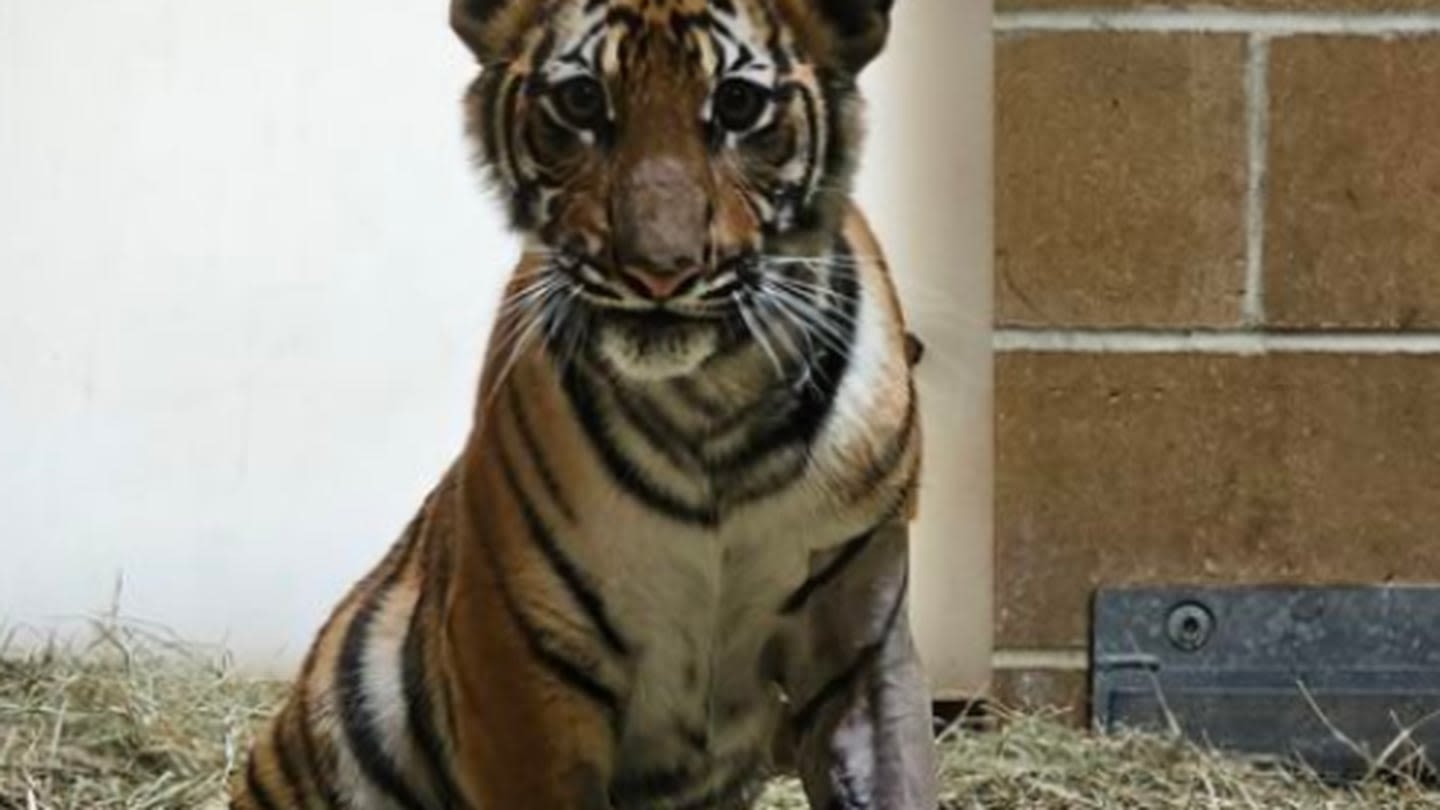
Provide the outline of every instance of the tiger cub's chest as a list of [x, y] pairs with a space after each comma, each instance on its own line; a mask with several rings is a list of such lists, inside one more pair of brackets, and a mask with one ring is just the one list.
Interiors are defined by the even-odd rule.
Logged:
[[795, 628], [782, 609], [787, 595], [803, 582], [808, 568], [808, 543], [797, 537], [727, 538], [724, 534], [684, 533], [654, 539], [646, 571], [622, 584], [622, 619], [635, 641], [636, 655], [625, 713], [614, 794], [619, 807], [667, 808], [732, 793], [738, 799], [766, 772], [772, 738], [784, 711], [778, 669], [783, 647]]

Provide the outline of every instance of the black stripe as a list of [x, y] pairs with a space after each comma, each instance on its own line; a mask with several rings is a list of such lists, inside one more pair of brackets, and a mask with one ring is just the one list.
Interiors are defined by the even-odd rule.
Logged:
[[[707, 461], [717, 476], [745, 472], [766, 457], [782, 451], [806, 438], [796, 436], [796, 426], [793, 421], [799, 410], [792, 401], [777, 403], [767, 398], [746, 409], [746, 417], [764, 414], [762, 409], [767, 408], [773, 412], [778, 411], [778, 420], [766, 425], [759, 426], [752, 431], [752, 435], [725, 454], [708, 456]], [[743, 422], [726, 426], [733, 430], [744, 428]]]
[[[433, 551], [436, 555], [427, 584], [435, 606], [451, 605], [451, 586], [454, 579], [454, 567], [452, 563], [450, 544], [441, 541]], [[431, 687], [439, 693], [443, 710], [442, 720], [447, 734], [453, 739], [458, 738], [458, 728], [451, 682], [446, 678], [441, 677]], [[437, 619], [439, 630], [443, 637], [445, 617], [441, 614]], [[451, 488], [459, 485], [452, 481]]]
[[721, 406], [707, 398], [704, 393], [699, 390], [693, 378], [681, 376], [675, 379], [671, 384], [671, 389], [686, 406], [696, 411], [707, 420], [712, 421], [720, 420], [726, 413]]
[[510, 385], [507, 393], [511, 410], [515, 415], [518, 431], [526, 458], [531, 462], [541, 480], [547, 499], [568, 520], [574, 523], [576, 516], [564, 495], [561, 487], [546, 459], [543, 446], [539, 441], [520, 398], [519, 385]]
[[[588, 70], [599, 72], [599, 64], [593, 64], [585, 52], [588, 47], [607, 29], [603, 20], [591, 24], [590, 28], [583, 34], [577, 43], [560, 58], [563, 61], [574, 63]], [[597, 5], [597, 0], [592, 0], [588, 5], [593, 6]], [[598, 3], [602, 4], [608, 0], [598, 0]], [[592, 8], [585, 8], [586, 13], [590, 12]]]
[[[711, 72], [711, 78], [717, 84], [723, 79], [725, 68], [723, 58], [724, 50], [721, 38], [715, 29], [713, 15], [709, 15], [710, 19], [706, 35], [712, 51], [715, 55], [714, 66]], [[719, 135], [718, 128], [713, 134]]]
[[327, 810], [341, 810], [340, 798], [331, 778], [334, 772], [334, 762], [321, 762], [314, 740], [309, 717], [307, 678], [297, 690], [296, 697], [297, 727], [300, 743], [300, 753], [312, 782], [319, 794]]
[[402, 541], [404, 546], [384, 574], [383, 579], [370, 590], [352, 617], [343, 639], [335, 676], [335, 686], [340, 717], [351, 751], [369, 780], [405, 810], [426, 810], [425, 804], [403, 777], [394, 761], [385, 750], [378, 735], [365, 691], [363, 659], [369, 647], [369, 632], [384, 599], [394, 588], [416, 545], [416, 520]]
[[606, 711], [612, 724], [618, 722], [620, 701], [616, 692], [589, 674], [588, 662], [580, 663], [573, 661], [559, 648], [563, 642], [531, 621], [517, 602], [509, 581], [500, 563], [498, 551], [492, 542], [483, 539], [481, 543], [489, 557], [506, 611], [516, 623], [532, 655], [556, 678], [598, 704]]
[[735, 773], [715, 787], [698, 797], [677, 806], [674, 810], [711, 810], [715, 808], [728, 808], [747, 806], [757, 792], [762, 778], [760, 762], [752, 761], [748, 766], [737, 769]]
[[681, 765], [676, 767], [622, 775], [616, 779], [610, 790], [610, 798], [614, 805], [623, 807], [638, 804], [652, 804], [661, 799], [681, 794], [694, 783], [697, 778], [694, 767]]
[[606, 26], [624, 27], [630, 35], [644, 27], [644, 18], [639, 12], [629, 8], [621, 7], [615, 7], [608, 10], [605, 19]]
[[629, 655], [629, 647], [610, 619], [602, 597], [588, 581], [576, 563], [565, 554], [558, 541], [539, 516], [521, 484], [514, 468], [513, 460], [503, 440], [497, 443], [501, 470], [525, 521], [530, 537], [536, 542], [548, 564], [565, 585], [571, 595], [599, 632], [607, 647], [618, 655]]
[[[812, 385], [805, 386], [796, 393], [797, 405], [787, 419], [760, 433], [744, 447], [715, 463], [718, 473], [735, 472], [755, 464], [766, 455], [782, 450], [793, 444], [809, 445], [820, 431], [832, 412], [836, 395], [850, 363], [855, 331], [860, 292], [857, 279], [851, 271], [832, 273], [831, 297], [841, 302], [840, 307], [829, 310], [827, 330], [835, 336], [817, 346]], [[843, 261], [850, 259], [850, 250], [843, 240], [837, 239], [834, 253]]]
[[[618, 807], [647, 806], [655, 804], [678, 805], [683, 808], [711, 807], [725, 800], [732, 800], [747, 787], [760, 781], [757, 772], [761, 766], [752, 754], [732, 754], [672, 767], [619, 775], [612, 784], [610, 795], [613, 804]], [[683, 799], [712, 776], [727, 772], [727, 776], [718, 784], [687, 800]]]
[[598, 394], [588, 386], [577, 368], [561, 369], [563, 383], [569, 400], [590, 442], [615, 483], [650, 508], [678, 522], [713, 528], [720, 520], [714, 503], [697, 505], [688, 503], [677, 496], [663, 489], [632, 463], [612, 442], [609, 427], [597, 404]]
[[631, 396], [621, 387], [612, 382], [611, 387], [612, 396], [621, 416], [650, 446], [682, 471], [698, 472], [699, 464], [691, 450], [680, 442], [683, 432], [641, 395]]
[[820, 710], [832, 700], [846, 693], [860, 676], [865, 668], [880, 654], [897, 624], [905, 603], [905, 597], [908, 591], [909, 578], [907, 569], [893, 604], [877, 639], [860, 650], [852, 662], [839, 673], [824, 684], [818, 692], [807, 701], [793, 717], [794, 726], [801, 737], [808, 734], [819, 715]]
[[[831, 414], [836, 395], [850, 363], [857, 322], [857, 315], [861, 290], [854, 273], [847, 270], [830, 274], [832, 298], [841, 303], [829, 322], [830, 329], [837, 337], [833, 339], [840, 347], [826, 346], [817, 351], [819, 356], [815, 364], [817, 384], [804, 387], [799, 394], [800, 407], [794, 420], [794, 440], [801, 440], [808, 444], [820, 430]], [[837, 238], [833, 251], [840, 263], [847, 265], [854, 255], [843, 238]]]
[[826, 178], [833, 179], [847, 173], [850, 166], [850, 153], [854, 145], [851, 141], [851, 131], [845, 127], [844, 115], [849, 103], [858, 93], [855, 79], [842, 73], [822, 68], [820, 72], [820, 82], [825, 102], [827, 145], [824, 160]]
[[[772, 228], [772, 217], [767, 218], [759, 202], [755, 199], [759, 192], [744, 188], [739, 198], [744, 202], [757, 223], [760, 223], [767, 232]], [[770, 206], [773, 213], [774, 207], [766, 196], [765, 203]]]
[[[286, 718], [282, 717], [280, 721], [276, 723], [271, 736], [277, 758], [279, 762], [282, 779], [286, 789], [293, 801], [293, 806], [305, 806], [306, 792], [304, 788], [302, 772], [298, 769], [296, 760], [286, 734], [288, 723], [284, 722]], [[292, 708], [282, 711], [294, 711]]]
[[[296, 723], [300, 738], [301, 755], [325, 806], [329, 810], [342, 810], [341, 801], [333, 781], [336, 763], [333, 751], [326, 751], [327, 756], [322, 760], [314, 738], [314, 730], [311, 723], [310, 688], [319, 657], [318, 643], [306, 655], [294, 692]], [[352, 589], [326, 619], [317, 635], [319, 639], [328, 638], [340, 617], [356, 599], [356, 590]]]
[[[780, 454], [809, 446], [830, 417], [837, 392], [849, 367], [855, 335], [860, 289], [854, 273], [848, 270], [829, 274], [830, 299], [840, 302], [827, 308], [827, 330], [835, 336], [817, 346], [811, 366], [815, 371], [809, 384], [795, 392], [790, 412], [779, 414], [776, 422], [758, 431], [745, 442], [723, 456], [707, 459], [724, 495], [720, 501], [726, 508], [737, 507], [779, 491], [793, 483], [806, 469], [804, 453], [791, 463], [761, 478], [745, 475], [756, 467]], [[851, 251], [843, 239], [837, 238], [833, 251], [842, 260], [850, 258]]]
[[[820, 184], [822, 177], [821, 154], [820, 150], [822, 137], [828, 137], [829, 132], [820, 130], [820, 121], [816, 98], [809, 87], [796, 82], [795, 86], [801, 98], [809, 136], [807, 144], [807, 153], [804, 176], [806, 180], [805, 197], [812, 193]], [[803, 197], [795, 203], [803, 201]]]
[[[557, 43], [557, 33], [552, 29], [547, 28], [544, 32], [542, 38], [530, 55], [528, 61], [532, 66], [542, 66], [549, 62]], [[530, 74], [543, 79], [543, 75], [538, 73]]]
[[499, 108], [494, 121], [497, 143], [509, 172], [512, 186], [510, 213], [513, 224], [518, 228], [527, 229], [533, 225], [534, 201], [538, 192], [521, 171], [516, 140], [515, 120], [517, 115], [520, 95], [524, 88], [525, 79], [511, 76], [499, 100]]
[[754, 52], [747, 45], [739, 44], [739, 53], [729, 67], [729, 70], [736, 71], [752, 63], [755, 59]]
[[[707, 9], [702, 13], [703, 23], [711, 34], [712, 40], [719, 36], [733, 43], [739, 43], [740, 39], [726, 22], [717, 17]], [[723, 53], [718, 46], [716, 51]]]
[[[402, 652], [402, 675], [409, 730], [435, 779], [437, 796], [441, 807], [447, 810], [460, 810], [466, 806], [452, 774], [450, 760], [435, 725], [435, 706], [427, 680], [425, 666], [426, 640], [423, 621], [427, 604], [426, 593], [423, 589], [413, 610]], [[429, 544], [422, 558], [422, 567], [428, 562]]]
[[[774, 496], [794, 484], [807, 471], [808, 457], [803, 448], [796, 445], [789, 445], [786, 449], [789, 455], [784, 464], [764, 475], [738, 475], [726, 477], [717, 487], [720, 502], [724, 510], [733, 510]], [[766, 460], [766, 467], [776, 466], [772, 458]]]
[[471, 87], [470, 94], [478, 99], [480, 114], [480, 140], [484, 159], [498, 179], [499, 166], [498, 153], [500, 119], [497, 114], [500, 89], [503, 85], [503, 72], [496, 78], [490, 78], [490, 72], [486, 71]]
[[794, 66], [794, 60], [791, 54], [784, 46], [782, 40], [782, 32], [787, 26], [782, 25], [772, 4], [767, 3], [761, 7], [769, 32], [766, 42], [766, 47], [775, 63], [778, 75], [783, 78], [790, 74]]
[[668, 23], [672, 37], [678, 41], [684, 41], [692, 30], [698, 26], [703, 25], [706, 15], [702, 14], [687, 14], [680, 12], [673, 12], [670, 17]]
[[281, 806], [276, 803], [264, 785], [259, 775], [256, 756], [253, 752], [247, 765], [245, 780], [247, 790], [261, 810], [281, 810]]
[[781, 609], [782, 614], [792, 614], [802, 609], [813, 594], [822, 587], [840, 575], [850, 563], [854, 561], [868, 546], [875, 536], [875, 530], [871, 530], [846, 542], [838, 553], [820, 570], [810, 577], [785, 600]]

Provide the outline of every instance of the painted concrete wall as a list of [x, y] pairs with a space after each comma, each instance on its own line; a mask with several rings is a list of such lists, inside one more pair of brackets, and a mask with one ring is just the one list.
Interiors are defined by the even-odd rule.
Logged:
[[[482, 342], [502, 279], [518, 252], [468, 167], [457, 99], [471, 74], [471, 61], [445, 27], [443, 2], [427, 9], [375, 0], [258, 0], [242, 4], [166, 0], [14, 0], [0, 4], [0, 494], [0, 622], [42, 633], [107, 606], [119, 577], [123, 613], [161, 623], [187, 638], [228, 643], [250, 668], [287, 671], [334, 600], [389, 544], [464, 437]], [[984, 487], [968, 471], [951, 480], [988, 425], [986, 339], [970, 326], [985, 322], [985, 307], [953, 321], [944, 307], [916, 308], [930, 347], [925, 393], [938, 406], [926, 424], [941, 435], [933, 489], [958, 495], [928, 498], [927, 508], [967, 502]], [[913, 162], [875, 157], [863, 186], [878, 224], [905, 262], [935, 263], [934, 244], [905, 234], [934, 223], [901, 213], [920, 170]], [[988, 488], [976, 506], [934, 513], [963, 521], [931, 539], [932, 561], [944, 560], [970, 588], [989, 588], [975, 548], [952, 560], [942, 548], [988, 546]], [[916, 98], [890, 92], [910, 68], [899, 60], [868, 82], [890, 124], [878, 126], [872, 156], [900, 144]], [[957, 285], [953, 295], [978, 295], [987, 275], [988, 204], [961, 216], [975, 255], [952, 265], [980, 286]], [[921, 595], [927, 635], [980, 639], [981, 614], [967, 601], [952, 622]], [[988, 200], [988, 179], [970, 158], [953, 164], [968, 201]], [[921, 297], [954, 281], [937, 270], [906, 288]], [[975, 429], [946, 433], [944, 422], [978, 420]]]
[[890, 48], [863, 78], [869, 99], [871, 136], [858, 194], [881, 238], [896, 275], [913, 328], [928, 346], [918, 373], [926, 454], [919, 520], [912, 533], [914, 628], [937, 694], [952, 697], [973, 696], [989, 683], [992, 615], [992, 418], [991, 413], [992, 85], [991, 3], [975, 0], [912, 0], [897, 2]]

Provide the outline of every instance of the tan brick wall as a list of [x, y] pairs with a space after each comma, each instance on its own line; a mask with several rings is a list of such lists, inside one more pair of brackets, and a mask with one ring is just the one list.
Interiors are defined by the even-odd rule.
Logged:
[[1295, 12], [1310, 13], [1339, 12], [1382, 13], [1428, 11], [1436, 9], [1436, 0], [1203, 0], [1199, 2], [1184, 0], [1040, 0], [997, 0], [994, 7], [1001, 12], [1056, 10], [1085, 12], [1113, 10], [1187, 10], [1222, 9], [1264, 12]]
[[1440, 368], [1440, 0], [1208, 0], [1202, 8], [1144, 0], [997, 0], [997, 696], [1020, 705], [1082, 703], [1090, 596], [1101, 584], [1440, 581]]

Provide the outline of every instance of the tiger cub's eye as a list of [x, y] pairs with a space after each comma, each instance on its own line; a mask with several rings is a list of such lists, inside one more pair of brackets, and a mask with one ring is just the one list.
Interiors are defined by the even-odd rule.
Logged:
[[744, 132], [754, 127], [765, 111], [770, 98], [770, 91], [754, 82], [738, 79], [726, 79], [715, 89], [713, 100], [714, 119], [723, 127], [734, 132]]
[[586, 76], [581, 76], [564, 81], [553, 89], [553, 100], [560, 114], [572, 125], [584, 128], [594, 128], [603, 123], [607, 115], [607, 106], [605, 90], [596, 79]]

